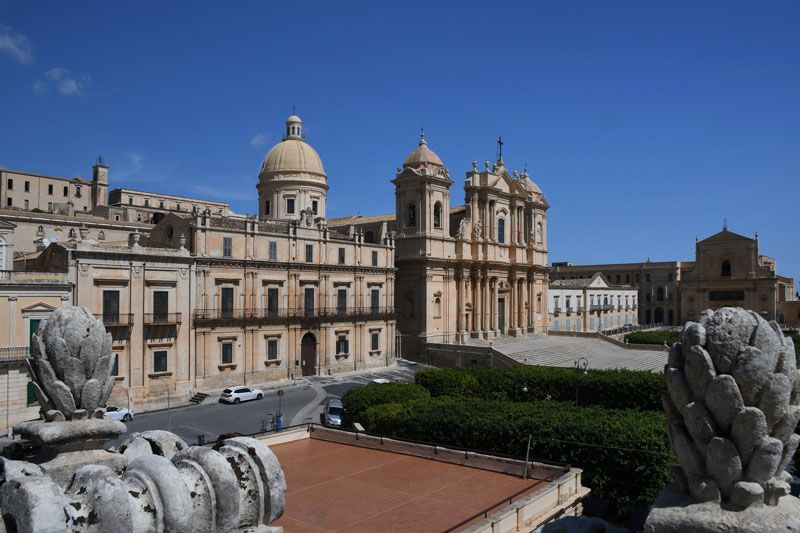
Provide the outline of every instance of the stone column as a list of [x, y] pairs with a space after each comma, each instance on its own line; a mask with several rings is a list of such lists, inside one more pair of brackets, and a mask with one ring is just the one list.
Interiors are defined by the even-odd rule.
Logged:
[[489, 327], [488, 320], [488, 279], [486, 275], [482, 275], [481, 282], [480, 296], [481, 302], [481, 318], [480, 322], [481, 324], [480, 331], [484, 334], [488, 331]]

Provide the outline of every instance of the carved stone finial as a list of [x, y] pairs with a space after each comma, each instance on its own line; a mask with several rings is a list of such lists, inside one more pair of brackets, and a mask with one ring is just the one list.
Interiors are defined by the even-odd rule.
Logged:
[[180, 249], [184, 249], [186, 244], [187, 240], [184, 233], [181, 233], [180, 237], [179, 238]]
[[746, 524], [757, 524], [765, 531], [800, 529], [800, 501], [787, 495], [791, 476], [785, 471], [800, 443], [800, 435], [794, 433], [800, 418], [800, 393], [793, 341], [783, 335], [776, 322], [768, 322], [755, 312], [739, 308], [724, 307], [715, 311], [706, 310], [698, 323], [686, 322], [681, 333], [681, 341], [672, 347], [665, 370], [667, 391], [662, 399], [667, 416], [670, 443], [680, 465], [675, 474], [678, 481], [661, 493], [645, 525], [645, 531], [748, 531]]
[[45, 419], [82, 419], [95, 414], [95, 410], [104, 408], [114, 386], [114, 378], [111, 374], [112, 365], [111, 334], [106, 332], [102, 321], [97, 319], [84, 308], [72, 306], [58, 309], [53, 312], [40, 330], [32, 336], [31, 351], [32, 357], [27, 360], [35, 393]]

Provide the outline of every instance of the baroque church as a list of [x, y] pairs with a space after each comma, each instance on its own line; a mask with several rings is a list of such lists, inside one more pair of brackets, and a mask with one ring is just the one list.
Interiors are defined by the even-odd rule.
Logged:
[[490, 340], [501, 335], [521, 336], [534, 332], [545, 333], [547, 329], [547, 211], [549, 206], [541, 190], [525, 170], [509, 172], [502, 157], [502, 140], [494, 164], [486, 161], [481, 169], [475, 160], [464, 181], [465, 205], [451, 206], [451, 188], [455, 183], [439, 156], [430, 148], [423, 134], [415, 148], [408, 154], [392, 181], [395, 187], [396, 209], [393, 215], [342, 218], [330, 221], [331, 227], [373, 235], [387, 227], [396, 233], [395, 249], [397, 325], [402, 337], [399, 350], [404, 355], [417, 351], [426, 343], [464, 344], [471, 338]]

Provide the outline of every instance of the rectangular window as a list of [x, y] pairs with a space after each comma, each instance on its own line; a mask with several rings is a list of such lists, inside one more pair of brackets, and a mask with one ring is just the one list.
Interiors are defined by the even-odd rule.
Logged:
[[380, 298], [380, 289], [371, 289], [371, 311], [376, 314], [379, 310]]
[[269, 316], [274, 316], [278, 314], [279, 300], [279, 292], [278, 288], [268, 288], [267, 295], [267, 308]]
[[337, 314], [342, 315], [346, 314], [347, 304], [347, 289], [339, 289], [337, 292]]
[[266, 200], [265, 203], [265, 216], [270, 216], [271, 214], [271, 204], [270, 200]]
[[221, 308], [222, 318], [233, 318], [233, 287], [222, 287], [221, 290]]
[[53, 186], [52, 184], [48, 184], [48, 193], [49, 195], [53, 195]]
[[105, 324], [119, 324], [119, 298], [120, 294], [118, 290], [103, 290], [103, 302], [102, 304], [103, 320]]
[[7, 180], [7, 189], [9, 190], [13, 190], [13, 179], [8, 178], [10, 179]]
[[9, 207], [13, 206], [13, 201], [11, 197], [8, 197], [7, 200], [7, 206]]
[[233, 343], [229, 341], [221, 343], [221, 364], [225, 365], [226, 364], [233, 364]]
[[318, 202], [317, 200], [313, 200], [312, 203], [312, 210], [314, 215], [317, 215], [318, 213]]
[[52, 212], [53, 210], [53, 204], [52, 202], [48, 202], [48, 211]]
[[169, 293], [166, 291], [153, 291], [153, 315], [154, 323], [166, 323], [168, 319], [168, 311]]
[[231, 257], [232, 255], [232, 238], [230, 237], [223, 237], [223, 257]]
[[373, 267], [377, 267], [378, 265], [378, 252], [376, 251], [372, 251], [372, 265]]
[[153, 372], [167, 372], [167, 351], [160, 350], [158, 351], [154, 351], [153, 356]]
[[164, 202], [162, 201], [159, 202], [159, 207], [160, 209], [164, 209]]
[[313, 245], [308, 244], [305, 248], [305, 261], [310, 263], [314, 261], [313, 254]]
[[286, 210], [287, 214], [294, 214], [295, 212], [295, 200], [292, 198], [288, 198], [286, 201]]
[[345, 263], [346, 256], [345, 249], [345, 248], [340, 247], [338, 250], [338, 261], [340, 265], [346, 264]]
[[651, 280], [651, 276], [648, 272], [645, 276], [645, 280], [648, 282], [652, 281]]
[[311, 317], [314, 313], [314, 288], [304, 288], [304, 312], [306, 317]]
[[69, 195], [69, 191], [68, 186], [64, 186], [63, 189], [63, 196], [67, 197]]
[[270, 241], [268, 250], [269, 256], [269, 260], [272, 261], [277, 261], [277, 242], [273, 241]]
[[150, 199], [146, 198], [144, 200], [144, 205], [145, 207], [149, 207], [149, 200]]
[[278, 339], [268, 339], [267, 344], [267, 360], [276, 360], [278, 355]]
[[25, 192], [30, 192], [30, 183], [29, 181], [25, 181], [24, 188]]
[[349, 353], [349, 343], [346, 334], [341, 334], [337, 336], [336, 347], [336, 353], [337, 355], [341, 354], [345, 354]]
[[177, 211], [181, 211], [181, 204], [179, 203], [176, 204], [176, 209]]
[[111, 374], [113, 376], [118, 376], [119, 374], [119, 354], [113, 354], [113, 360]]
[[24, 205], [25, 209], [29, 209], [29, 200], [27, 199], [24, 200]]
[[375, 351], [379, 350], [379, 341], [380, 335], [378, 331], [375, 331], [371, 332], [371, 351]]

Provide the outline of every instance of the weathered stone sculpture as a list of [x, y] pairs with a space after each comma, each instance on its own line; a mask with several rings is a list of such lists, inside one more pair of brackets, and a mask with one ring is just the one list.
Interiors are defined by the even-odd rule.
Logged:
[[84, 307], [66, 307], [55, 311], [48, 319], [40, 332], [32, 336], [31, 351], [33, 357], [27, 360], [35, 393], [45, 420], [49, 421], [60, 420], [84, 419], [89, 417], [102, 418], [105, 413], [105, 406], [114, 386], [114, 378], [111, 374], [112, 365], [111, 334], [106, 332], [102, 321], [94, 318]]
[[680, 342], [672, 346], [665, 372], [667, 392], [662, 400], [668, 419], [670, 444], [681, 466], [673, 473], [677, 481], [659, 496], [645, 526], [646, 531], [733, 531], [800, 530], [800, 501], [788, 495], [790, 476], [785, 469], [800, 444], [800, 436], [794, 433], [800, 418], [800, 384], [792, 339], [784, 337], [776, 322], [769, 323], [756, 313], [742, 309], [725, 307], [714, 312], [706, 310], [699, 323], [689, 322], [684, 325]]
[[211, 447], [188, 447], [178, 436], [162, 430], [134, 434], [115, 454], [101, 448], [104, 442], [126, 431], [125, 424], [104, 418], [106, 403], [115, 382], [111, 370], [111, 338], [102, 324], [84, 309], [74, 307], [56, 310], [33, 338], [33, 357], [28, 362], [43, 420], [26, 422], [16, 427], [15, 432], [41, 445], [41, 452], [30, 462], [0, 459], [0, 531], [46, 532], [180, 532], [283, 531], [267, 526], [283, 514], [286, 487], [283, 472], [275, 456], [266, 445], [256, 439], [240, 437], [224, 440]]

